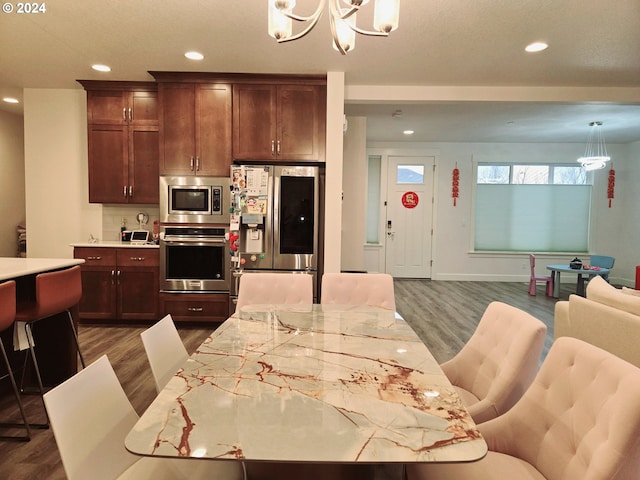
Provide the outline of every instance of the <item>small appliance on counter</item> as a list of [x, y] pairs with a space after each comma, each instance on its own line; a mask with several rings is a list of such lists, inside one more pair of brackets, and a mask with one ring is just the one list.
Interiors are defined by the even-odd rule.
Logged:
[[129, 242], [132, 244], [147, 244], [149, 237], [149, 232], [146, 230], [126, 230], [122, 232], [122, 242]]

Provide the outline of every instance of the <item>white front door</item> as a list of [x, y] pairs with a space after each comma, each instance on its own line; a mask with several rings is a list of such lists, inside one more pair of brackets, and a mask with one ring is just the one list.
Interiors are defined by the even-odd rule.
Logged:
[[385, 236], [386, 272], [395, 277], [404, 278], [431, 278], [431, 258], [433, 201], [434, 157], [416, 157], [390, 156], [388, 163]]

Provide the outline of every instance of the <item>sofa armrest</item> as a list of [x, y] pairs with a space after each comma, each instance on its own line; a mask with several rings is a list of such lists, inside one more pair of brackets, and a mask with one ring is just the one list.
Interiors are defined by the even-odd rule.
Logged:
[[569, 305], [569, 301], [557, 301], [555, 305], [554, 316], [554, 339], [564, 336], [571, 336], [570, 334], [571, 330], [570, 326]]
[[568, 315], [565, 315], [564, 306], [556, 307], [556, 316], [554, 320], [556, 329], [554, 333], [555, 338], [562, 336], [568, 336], [580, 339], [606, 350], [623, 359], [635, 365], [640, 367], [640, 350], [637, 339], [640, 338], [640, 316], [621, 310], [578, 296], [571, 296], [568, 304]]

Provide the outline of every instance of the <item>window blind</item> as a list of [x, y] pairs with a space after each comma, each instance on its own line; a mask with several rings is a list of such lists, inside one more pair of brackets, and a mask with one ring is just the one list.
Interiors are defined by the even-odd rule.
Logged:
[[511, 185], [477, 184], [476, 188], [475, 251], [526, 251], [549, 252], [571, 252], [580, 253], [588, 251], [588, 243], [591, 185], [547, 185], [543, 184]]

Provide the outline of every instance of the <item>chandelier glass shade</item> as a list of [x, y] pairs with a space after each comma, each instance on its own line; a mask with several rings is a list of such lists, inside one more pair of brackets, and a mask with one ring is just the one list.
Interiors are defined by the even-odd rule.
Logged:
[[606, 163], [611, 159], [607, 152], [604, 134], [602, 127], [602, 122], [596, 121], [589, 124], [591, 128], [589, 134], [584, 155], [576, 160], [588, 171], [594, 170], [606, 168]]
[[[328, 3], [329, 21], [333, 39], [333, 47], [343, 55], [355, 48], [356, 33], [371, 36], [386, 36], [398, 27], [399, 19], [399, 0], [374, 0], [374, 9], [373, 30], [365, 30], [358, 27], [356, 23], [357, 14], [360, 8], [369, 3], [370, 0], [320, 0], [314, 13], [308, 16], [300, 16], [293, 13], [293, 9], [296, 5], [296, 0], [268, 0], [268, 33], [280, 43], [295, 40], [303, 37], [313, 29], [318, 22]], [[306, 24], [300, 32], [293, 34], [293, 21]]]

